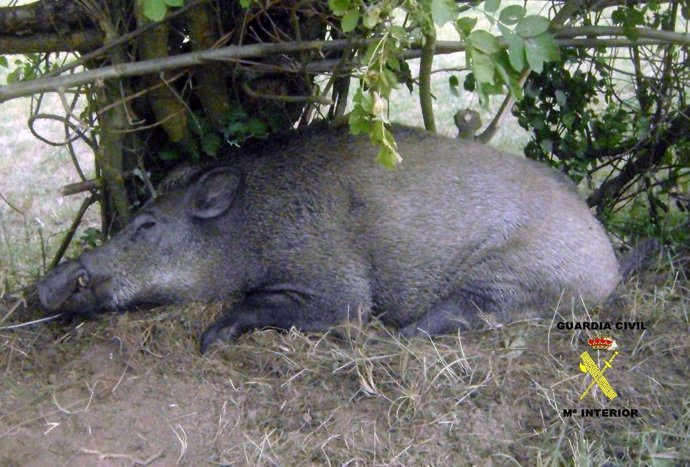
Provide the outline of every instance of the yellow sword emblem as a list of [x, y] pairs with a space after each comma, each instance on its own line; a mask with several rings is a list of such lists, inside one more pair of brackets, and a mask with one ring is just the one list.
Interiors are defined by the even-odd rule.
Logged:
[[618, 354], [617, 350], [608, 361], [604, 360], [604, 366], [600, 370], [587, 351], [586, 351], [579, 355], [582, 361], [579, 366], [581, 371], [584, 373], [588, 373], [592, 376], [593, 380], [580, 397], [581, 401], [587, 394], [594, 385], [597, 384], [604, 394], [611, 400], [617, 397], [617, 394], [603, 374], [608, 368], [612, 368], [611, 364]]

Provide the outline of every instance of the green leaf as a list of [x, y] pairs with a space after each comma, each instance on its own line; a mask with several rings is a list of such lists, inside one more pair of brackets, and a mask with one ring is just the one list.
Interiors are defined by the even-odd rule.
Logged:
[[555, 91], [555, 97], [556, 101], [561, 107], [565, 107], [567, 104], [567, 96], [565, 92], [559, 89]]
[[484, 10], [487, 12], [495, 12], [500, 6], [501, 0], [486, 0], [484, 3]]
[[499, 16], [499, 20], [503, 23], [507, 25], [512, 25], [516, 24], [525, 16], [526, 12], [525, 8], [519, 5], [512, 5], [505, 8], [500, 12]]
[[434, 23], [440, 27], [453, 20], [457, 17], [458, 13], [457, 5], [449, 0], [431, 0], [431, 12]]
[[468, 91], [471, 92], [475, 92], [476, 84], [477, 84], [473, 73], [469, 73], [468, 76], [467, 74], [463, 83], [463, 88]]
[[395, 169], [398, 164], [402, 161], [402, 159], [398, 152], [388, 147], [382, 146], [379, 151], [376, 158], [377, 162], [387, 169], [391, 170]]
[[330, 8], [336, 16], [342, 16], [346, 14], [353, 6], [349, 0], [329, 0], [328, 2]]
[[360, 17], [359, 8], [353, 8], [346, 13], [343, 17], [341, 23], [341, 27], [343, 32], [347, 33], [353, 31], [357, 26], [359, 22]]
[[188, 124], [189, 127], [192, 132], [197, 135], [203, 135], [213, 130], [208, 121], [202, 116], [198, 114], [193, 115], [196, 118], [189, 119]]
[[242, 121], [234, 121], [229, 124], [226, 129], [225, 132], [228, 138], [236, 138], [245, 134], [249, 132], [247, 123]]
[[365, 8], [365, 13], [362, 18], [363, 25], [368, 29], [372, 29], [376, 27], [379, 23], [380, 15], [382, 11], [381, 6], [372, 6], [374, 7]]
[[210, 156], [214, 157], [217, 155], [218, 151], [222, 144], [222, 140], [219, 136], [214, 133], [208, 133], [202, 140], [202, 149], [204, 153]]
[[449, 86], [451, 93], [457, 97], [461, 96], [458, 90], [459, 84], [459, 80], [457, 76], [452, 74], [449, 78]]
[[255, 137], [262, 137], [267, 135], [268, 131], [268, 126], [264, 121], [257, 118], [251, 118], [247, 123], [247, 128], [251, 135]]
[[521, 19], [517, 24], [515, 31], [518, 35], [524, 38], [528, 38], [537, 36], [547, 31], [551, 21], [544, 17], [536, 15], [529, 15]]
[[477, 83], [475, 91], [479, 98], [480, 106], [481, 106], [485, 109], [488, 109], [489, 99], [489, 93], [487, 92], [485, 84], [481, 83]]
[[555, 61], [560, 59], [560, 52], [558, 47], [553, 38], [549, 34], [545, 33], [535, 37], [525, 40], [525, 49], [527, 62], [531, 69], [538, 73], [542, 72], [544, 62], [549, 61]]
[[514, 70], [521, 72], [525, 67], [525, 53], [524, 40], [516, 34], [511, 31], [506, 27], [499, 23], [498, 27], [502, 34], [503, 39], [508, 43], [508, 52], [510, 63]]
[[395, 73], [388, 68], [384, 68], [380, 76], [380, 92], [383, 97], [388, 98], [392, 90], [396, 88], [398, 83]]
[[470, 49], [471, 57], [471, 68], [477, 82], [482, 83], [494, 83], [494, 73], [495, 73], [493, 60], [487, 55], [476, 49]]
[[471, 33], [468, 38], [469, 43], [476, 49], [484, 53], [489, 55], [494, 53], [500, 50], [500, 46], [498, 40], [495, 36], [488, 32], [483, 30], [478, 30]]
[[612, 22], [616, 25], [624, 23], [627, 17], [626, 12], [625, 14], [625, 9], [621, 7], [620, 7], [614, 11], [611, 15]]
[[3, 68], [8, 68], [8, 62], [7, 57], [3, 56], [0, 56], [0, 66], [5, 67]]
[[250, 6], [252, 2], [252, 0], [240, 0], [240, 6], [244, 9], [248, 9]]
[[459, 32], [466, 34], [464, 35], [469, 35], [477, 23], [477, 17], [462, 17], [457, 20], [456, 25]]
[[158, 22], [164, 19], [166, 15], [167, 11], [167, 6], [164, 0], [144, 0], [143, 7], [143, 13], [145, 17], [154, 22]]
[[522, 99], [523, 95], [523, 90], [518, 80], [519, 76], [510, 63], [507, 53], [504, 51], [496, 55], [494, 62], [499, 75], [508, 88], [512, 98], [518, 101]]
[[159, 155], [160, 159], [165, 160], [177, 160], [181, 158], [181, 156], [179, 152], [173, 149], [164, 149], [159, 152]]
[[19, 81], [18, 77], [19, 79], [18, 73], [19, 69], [15, 69], [15, 70], [9, 73], [6, 78], [7, 84], [14, 84]]
[[366, 133], [368, 134], [371, 130], [371, 123], [368, 117], [363, 112], [359, 111], [355, 108], [350, 114], [349, 118], [349, 122], [350, 134], [357, 135], [361, 133]]
[[168, 7], [180, 7], [184, 6], [184, 1], [186, 0], [164, 0]]

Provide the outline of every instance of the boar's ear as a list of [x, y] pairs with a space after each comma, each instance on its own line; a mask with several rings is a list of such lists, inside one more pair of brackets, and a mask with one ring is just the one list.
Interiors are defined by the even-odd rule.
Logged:
[[187, 205], [187, 212], [192, 216], [205, 219], [217, 217], [223, 214], [231, 205], [237, 191], [240, 181], [240, 176], [238, 171], [231, 167], [218, 167], [205, 172], [190, 188]]

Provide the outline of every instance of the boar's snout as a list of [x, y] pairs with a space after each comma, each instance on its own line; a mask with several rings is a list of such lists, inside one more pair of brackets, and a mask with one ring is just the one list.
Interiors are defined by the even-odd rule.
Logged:
[[[61, 311], [65, 312], [92, 311], [85, 308], [92, 308], [87, 305], [93, 301], [93, 294], [89, 291], [91, 279], [89, 273], [80, 262], [74, 261], [66, 261], [55, 269], [51, 271], [42, 279], [37, 284], [38, 296], [42, 307], [50, 312]], [[72, 303], [76, 304], [80, 303], [84, 306], [84, 310], [70, 309], [68, 305]], [[86, 299], [89, 294], [92, 299]]]

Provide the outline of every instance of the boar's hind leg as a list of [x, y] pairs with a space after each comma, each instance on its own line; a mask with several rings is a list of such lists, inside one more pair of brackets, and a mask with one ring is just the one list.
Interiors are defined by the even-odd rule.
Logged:
[[251, 330], [267, 328], [281, 330], [289, 330], [293, 325], [303, 331], [317, 331], [326, 330], [346, 319], [347, 315], [347, 305], [336, 305], [317, 297], [297, 295], [291, 292], [273, 292], [257, 293], [250, 295], [235, 305], [207, 328], [201, 336], [200, 349], [203, 355], [214, 343], [219, 342], [231, 343], [242, 334]]
[[418, 335], [441, 335], [453, 333], [459, 329], [463, 330], [478, 329], [488, 321], [500, 321], [505, 311], [504, 307], [499, 305], [489, 294], [478, 294], [466, 292], [457, 292], [446, 299], [431, 307], [428, 312], [423, 315], [416, 321], [404, 327], [399, 333], [406, 338]]

